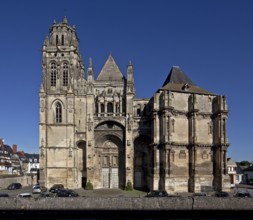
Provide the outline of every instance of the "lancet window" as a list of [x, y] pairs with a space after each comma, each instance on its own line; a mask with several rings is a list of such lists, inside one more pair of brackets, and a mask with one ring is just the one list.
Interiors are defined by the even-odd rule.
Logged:
[[56, 123], [61, 123], [62, 121], [62, 107], [60, 103], [58, 102], [57, 101], [55, 110], [56, 116]]
[[63, 86], [68, 86], [68, 65], [69, 64], [65, 63], [63, 65]]
[[51, 63], [51, 86], [56, 86], [56, 81], [57, 73], [56, 64], [55, 63]]

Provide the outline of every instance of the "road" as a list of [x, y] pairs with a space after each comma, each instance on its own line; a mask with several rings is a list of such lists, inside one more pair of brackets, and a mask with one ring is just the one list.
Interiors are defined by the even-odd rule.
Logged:
[[[80, 196], [91, 197], [117, 197], [121, 196], [128, 197], [142, 197], [146, 195], [146, 192], [138, 191], [137, 190], [131, 191], [126, 191], [119, 189], [106, 189], [86, 190], [85, 190], [81, 188], [79, 189], [75, 189], [75, 190]], [[10, 197], [16, 197], [18, 194], [23, 193], [31, 193], [33, 198], [37, 198], [40, 194], [32, 194], [32, 186], [26, 186], [19, 189], [14, 190], [2, 189], [1, 188], [0, 193], [5, 193], [9, 194]], [[253, 188], [252, 186], [244, 185], [236, 185], [238, 186], [230, 190], [230, 196], [232, 196], [237, 192], [241, 192], [246, 191], [250, 193], [253, 197]], [[191, 193], [181, 193], [180, 196], [190, 196], [193, 194]], [[214, 193], [210, 193], [211, 196]]]

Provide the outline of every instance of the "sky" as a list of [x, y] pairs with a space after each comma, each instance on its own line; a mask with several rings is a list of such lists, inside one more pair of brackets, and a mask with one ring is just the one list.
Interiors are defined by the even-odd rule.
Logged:
[[253, 1], [249, 0], [123, 0], [36, 0], [2, 0], [0, 4], [0, 26], [1, 30], [0, 39], [0, 80], [1, 84], [0, 95], [0, 136], [8, 145], [17, 144], [18, 150], [33, 153], [39, 153], [39, 90], [42, 78], [42, 45], [54, 20], [59, 23], [66, 15], [71, 26], [75, 25], [80, 44], [79, 49], [87, 69], [89, 57], [92, 58], [96, 77], [99, 73], [106, 60], [111, 52], [125, 77], [127, 64], [131, 60], [134, 67], [134, 73], [136, 96], [142, 98], [150, 98], [161, 87], [173, 65], [179, 66], [192, 81], [199, 86], [214, 93], [226, 96], [229, 109], [228, 132], [230, 145], [227, 155], [236, 161], [248, 160], [253, 162], [253, 148], [252, 144], [253, 130], [253, 101], [252, 97], [253, 67]]

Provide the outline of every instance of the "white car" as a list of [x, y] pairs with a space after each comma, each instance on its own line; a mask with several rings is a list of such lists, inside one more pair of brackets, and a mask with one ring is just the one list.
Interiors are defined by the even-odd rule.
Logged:
[[38, 183], [32, 186], [33, 189], [38, 186], [40, 186], [40, 184]]
[[20, 198], [32, 198], [32, 195], [29, 193], [20, 193], [22, 194], [18, 194], [17, 197]]
[[38, 184], [37, 186], [34, 186], [32, 190], [33, 195], [34, 194], [37, 193], [41, 193], [41, 188]]

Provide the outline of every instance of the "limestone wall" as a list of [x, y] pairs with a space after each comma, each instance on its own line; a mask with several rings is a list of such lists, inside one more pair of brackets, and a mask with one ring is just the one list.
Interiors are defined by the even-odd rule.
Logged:
[[45, 198], [36, 200], [32, 199], [10, 198], [1, 198], [0, 203], [0, 210], [6, 210], [10, 209], [19, 210], [65, 210], [253, 210], [253, 198], [233, 198], [199, 197], [182, 197], [160, 198], [128, 198], [124, 197], [120, 198], [93, 198], [91, 197], [87, 198], [81, 197], [79, 198]]
[[15, 183], [16, 182], [21, 183], [23, 187], [26, 186], [27, 186], [37, 183], [37, 178], [36, 180], [37, 176], [35, 175], [34, 175], [32, 180], [31, 176], [15, 177], [5, 178], [1, 178], [0, 181], [0, 189], [6, 189], [11, 183]]

